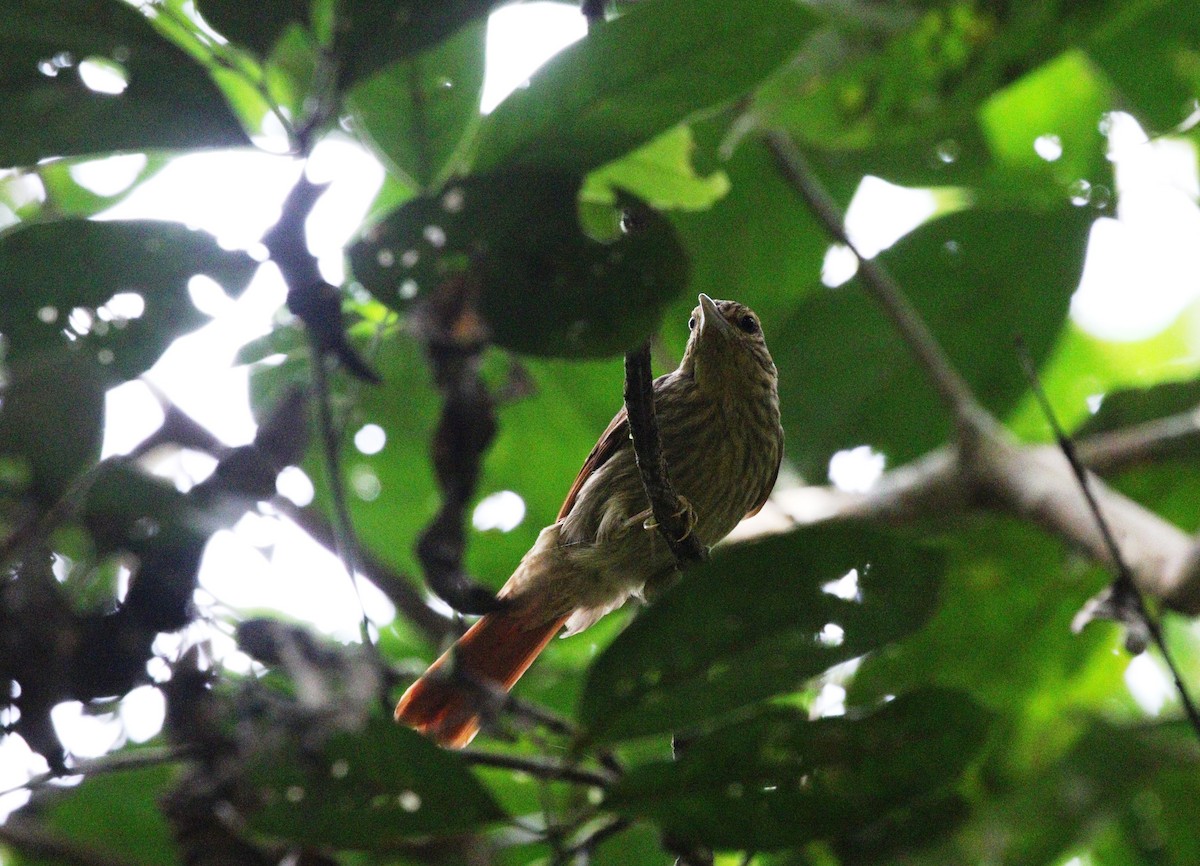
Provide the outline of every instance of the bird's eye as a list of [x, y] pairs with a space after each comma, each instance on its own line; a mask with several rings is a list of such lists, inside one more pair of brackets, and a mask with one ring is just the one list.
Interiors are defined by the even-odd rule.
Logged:
[[697, 321], [695, 316], [690, 316], [688, 323], [688, 328], [690, 332], [696, 328]]
[[759, 323], [753, 315], [747, 314], [741, 317], [738, 322], [739, 327], [746, 333], [752, 335], [758, 333], [759, 329]]

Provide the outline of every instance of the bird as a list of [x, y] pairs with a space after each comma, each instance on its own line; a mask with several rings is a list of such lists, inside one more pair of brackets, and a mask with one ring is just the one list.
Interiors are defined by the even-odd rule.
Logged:
[[[497, 596], [502, 606], [479, 619], [402, 695], [394, 718], [449, 748], [463, 748], [474, 738], [496, 696], [511, 689], [556, 634], [575, 635], [632, 598], [651, 600], [678, 577], [676, 559], [656, 527], [635, 459], [626, 411], [621, 408], [588, 455], [553, 524], [544, 528]], [[689, 320], [689, 339], [679, 367], [653, 381], [653, 397], [666, 463], [688, 529], [707, 549], [721, 540], [745, 517], [754, 515], [764, 505], [776, 481], [783, 454], [784, 438], [780, 417], [776, 367], [767, 348], [759, 317], [744, 304], [701, 294]]]

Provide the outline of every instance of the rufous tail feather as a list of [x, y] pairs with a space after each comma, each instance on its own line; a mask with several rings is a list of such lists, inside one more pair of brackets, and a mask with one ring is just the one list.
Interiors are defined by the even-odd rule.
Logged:
[[[477, 684], [489, 684], [506, 691], [512, 688], [567, 620], [567, 616], [548, 622], [532, 620], [529, 611], [504, 610], [484, 615], [403, 694], [395, 710], [395, 719], [433, 738], [441, 745], [453, 748], [465, 748], [477, 734], [481, 724], [481, 705], [487, 699]], [[451, 664], [459, 665], [458, 670], [452, 670]]]

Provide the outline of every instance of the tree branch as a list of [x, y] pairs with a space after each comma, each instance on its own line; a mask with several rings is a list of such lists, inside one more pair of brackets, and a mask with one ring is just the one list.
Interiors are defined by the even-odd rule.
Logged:
[[1125, 428], [1096, 434], [1076, 442], [1076, 451], [1082, 462], [1100, 475], [1108, 475], [1167, 457], [1194, 455], [1200, 450], [1200, 408]]
[[968, 387], [901, 288], [881, 264], [860, 254], [845, 230], [843, 217], [834, 201], [824, 188], [791, 138], [781, 131], [766, 134], [766, 141], [784, 176], [803, 199], [828, 234], [855, 254], [863, 286], [891, 320], [895, 328], [925, 372], [933, 387], [956, 421], [961, 435], [994, 425], [985, 410], [979, 405]]
[[685, 513], [680, 510], [680, 498], [671, 483], [655, 414], [649, 343], [644, 343], [641, 347], [626, 354], [624, 400], [638, 469], [656, 524], [681, 569], [691, 564], [707, 560], [708, 551], [687, 525]]
[[[1118, 567], [1086, 502], [1079, 494], [1069, 462], [1056, 447], [1021, 446], [976, 400], [902, 290], [880, 264], [859, 256], [861, 283], [884, 310], [956, 421], [959, 445], [900, 469], [865, 498], [844, 500], [831, 512], [845, 515], [869, 513], [884, 519], [902, 519], [910, 515], [936, 516], [939, 509], [985, 508], [1011, 514], [1040, 526], [1095, 561], [1115, 571]], [[1137, 588], [1185, 614], [1200, 613], [1200, 552], [1193, 541], [1175, 526], [1095, 479], [1089, 479], [1100, 509], [1112, 528]], [[783, 173], [833, 238], [854, 250], [836, 206], [816, 179], [796, 145], [783, 133], [771, 132], [765, 138]]]
[[558, 762], [532, 756], [520, 756], [465, 748], [457, 752], [464, 760], [473, 765], [520, 771], [541, 779], [569, 782], [603, 788], [607, 788], [615, 782], [615, 777], [606, 772], [589, 770]]

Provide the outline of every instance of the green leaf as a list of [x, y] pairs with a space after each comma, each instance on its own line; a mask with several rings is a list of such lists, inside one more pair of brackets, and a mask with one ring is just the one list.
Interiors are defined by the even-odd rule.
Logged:
[[373, 0], [342, 0], [337, 6], [337, 23], [340, 29], [335, 40], [334, 50], [338, 58], [338, 77], [340, 88], [346, 89], [396, 61], [430, 49], [473, 21], [483, 19], [502, 0], [394, 0], [384, 3]]
[[[250, 142], [208, 74], [179, 48], [159, 36], [144, 16], [127, 4], [113, 0], [12, 0], [0, 20], [0, 90], [7, 94], [4, 111], [0, 115], [0, 166], [30, 165], [46, 157], [123, 150], [243, 146]], [[79, 68], [82, 62], [93, 58], [123, 73], [128, 86], [121, 94], [99, 93], [84, 85]]]
[[[174, 774], [174, 768], [167, 766], [153, 766], [147, 768], [109, 774], [99, 774], [86, 779], [76, 788], [66, 790], [49, 805], [42, 816], [53, 831], [102, 855], [106, 862], [110, 859], [142, 866], [175, 866], [179, 861], [171, 831], [158, 807], [158, 800]], [[57, 866], [62, 860], [23, 856], [13, 862], [30, 866]]]
[[1200, 87], [1200, 13], [1194, 4], [1162, 0], [1126, 4], [1118, 14], [1112, 15], [1098, 31], [1086, 49], [1153, 133], [1166, 132], [1186, 121], [1194, 112]]
[[585, 201], [615, 204], [619, 190], [634, 195], [658, 209], [706, 210], [728, 193], [730, 186], [729, 177], [720, 169], [702, 178], [691, 164], [695, 143], [691, 128], [680, 125], [633, 152], [588, 174], [580, 196]]
[[[1100, 123], [1104, 113], [1114, 106], [1106, 81], [1081, 51], [1069, 51], [995, 94], [980, 107], [980, 121], [993, 155], [1008, 171], [1047, 177], [1065, 187], [1083, 179], [1092, 184], [1111, 183], [1111, 164], [1104, 158], [1106, 146]], [[1060, 153], [1053, 160], [1037, 153], [1034, 147], [1040, 138], [1046, 154]]]
[[236, 0], [196, 0], [197, 9], [206, 22], [232, 42], [248, 47], [261, 57], [267, 57], [285, 30], [293, 23], [308, 26], [310, 19], [310, 0], [259, 0], [253, 3], [240, 2]]
[[530, 87], [514, 92], [482, 123], [474, 170], [478, 172], [521, 165], [575, 171], [595, 169], [630, 151], [700, 111], [744, 94], [788, 58], [816, 23], [815, 17], [791, 0], [745, 0], [734, 5], [720, 0], [660, 0], [637, 6], [612, 21], [596, 25], [586, 37], [558, 54], [533, 77]]
[[[1026, 391], [1026, 382], [1015, 357], [1012, 336], [1021, 334], [1036, 360], [1047, 357], [1065, 323], [1070, 297], [1078, 283], [1091, 216], [1080, 208], [1048, 212], [972, 210], [949, 215], [922, 226], [880, 256], [954, 365], [987, 408], [1001, 416], [1012, 410]], [[809, 295], [784, 328], [790, 339], [770, 344], [787, 394], [781, 402], [789, 455], [801, 472], [814, 479], [823, 479], [830, 456], [838, 450], [867, 444], [884, 453], [890, 465], [902, 464], [944, 442], [950, 433], [949, 415], [889, 321], [860, 287], [853, 284]]]
[[[627, 816], [653, 820], [673, 837], [718, 848], [771, 849], [813, 841], [862, 835], [944, 795], [970, 765], [984, 743], [990, 716], [961, 692], [932, 690], [903, 695], [867, 716], [811, 720], [793, 708], [772, 707], [690, 742], [679, 760], [646, 763], [631, 768], [610, 793], [605, 805]], [[926, 820], [942, 831], [961, 819], [961, 808], [942, 797]]]
[[480, 92], [483, 84], [483, 67], [486, 27], [483, 22], [471, 24], [437, 46], [388, 67], [357, 85], [349, 94], [349, 105], [360, 131], [410, 186], [425, 188], [436, 187], [448, 175], [468, 133], [478, 125]]
[[[944, 560], [939, 554], [892, 535], [849, 523], [802, 529], [774, 539], [733, 548], [685, 575], [681, 583], [631, 623], [590, 668], [578, 711], [588, 739], [608, 741], [682, 729], [766, 697], [790, 691], [831, 666], [893, 641], [919, 626], [931, 613]], [[823, 587], [856, 570], [860, 596], [847, 601]]]
[[577, 214], [578, 176], [553, 172], [515, 171], [464, 178], [437, 196], [423, 196], [406, 203], [349, 250], [354, 275], [383, 303], [403, 311], [413, 300], [462, 275], [478, 293], [478, 305], [496, 343], [515, 351], [537, 355], [589, 357], [620, 353], [645, 338], [658, 326], [663, 306], [676, 297], [687, 281], [687, 264], [671, 226], [664, 218], [635, 201], [624, 208], [633, 217], [631, 230], [622, 235], [616, 224], [624, 218], [615, 210], [609, 216], [617, 239], [605, 242], [592, 239], [581, 231]]
[[262, 792], [267, 805], [248, 820], [256, 831], [300, 843], [353, 849], [388, 850], [407, 838], [465, 831], [504, 818], [503, 813], [460, 758], [388, 719], [373, 719], [361, 733], [336, 735], [316, 756], [294, 752], [250, 771], [256, 788]]
[[[235, 294], [245, 288], [257, 265], [246, 253], [223, 250], [211, 236], [174, 223], [146, 221], [92, 221], [74, 219], [18, 226], [0, 236], [0, 295], [6, 299], [0, 310], [0, 331], [6, 336], [8, 360], [21, 359], [59, 344], [89, 357], [103, 369], [103, 378], [112, 383], [136, 377], [150, 367], [175, 338], [209, 321], [195, 307], [188, 294], [188, 281], [197, 274], [207, 275]], [[127, 296], [108, 306], [116, 295]]]

